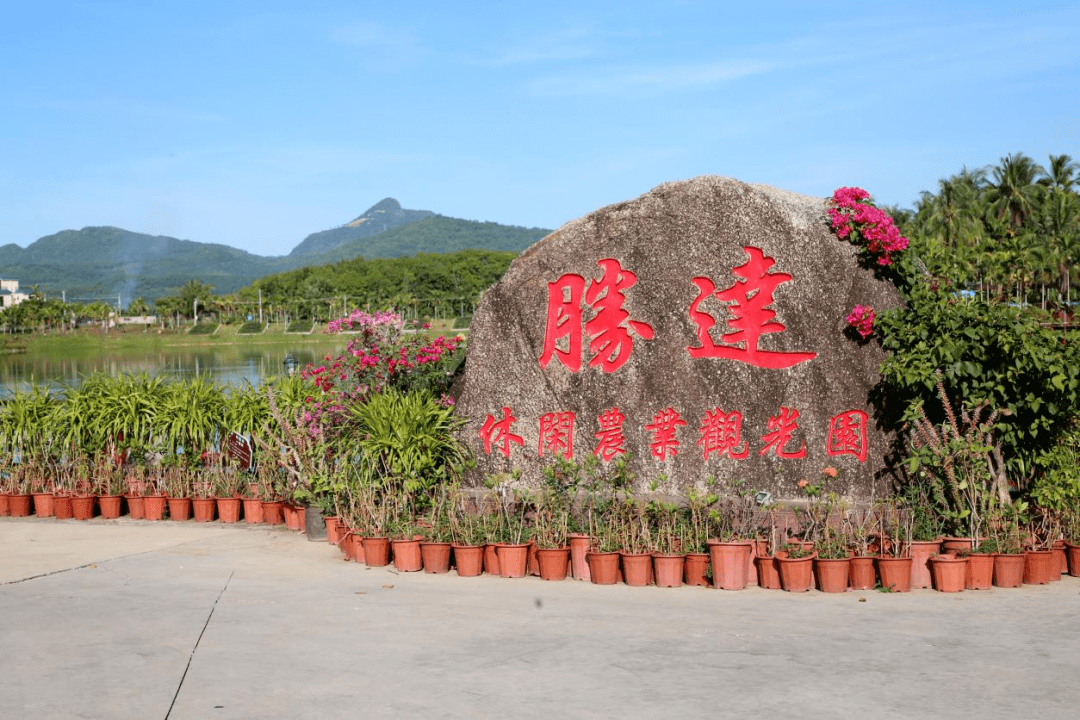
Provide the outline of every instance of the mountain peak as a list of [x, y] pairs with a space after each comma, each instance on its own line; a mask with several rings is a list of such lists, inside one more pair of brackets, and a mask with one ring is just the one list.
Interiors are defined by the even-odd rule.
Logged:
[[371, 207], [359, 217], [364, 217], [376, 213], [387, 213], [400, 212], [403, 206], [395, 199], [389, 197], [382, 200]]
[[311, 234], [292, 250], [289, 257], [294, 257], [324, 252], [354, 240], [371, 236], [392, 228], [420, 220], [435, 215], [432, 211], [403, 209], [401, 205], [396, 199], [388, 197], [371, 206], [366, 212], [343, 226]]

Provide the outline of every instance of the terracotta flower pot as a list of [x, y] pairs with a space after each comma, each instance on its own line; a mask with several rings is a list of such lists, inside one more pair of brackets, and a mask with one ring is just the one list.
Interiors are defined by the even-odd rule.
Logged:
[[882, 588], [895, 592], [909, 592], [911, 588], [911, 571], [912, 557], [878, 557], [876, 563]]
[[74, 519], [83, 521], [93, 519], [96, 502], [96, 497], [92, 495], [80, 495], [71, 497], [72, 503], [72, 514]]
[[34, 514], [40, 517], [53, 517], [53, 496], [51, 492], [36, 492], [32, 494], [33, 498]]
[[933, 585], [934, 589], [940, 592], [959, 592], [964, 591], [967, 566], [967, 558], [943, 554], [930, 559]]
[[214, 519], [217, 503], [214, 498], [192, 498], [192, 510], [195, 522], [212, 522]]
[[124, 496], [128, 511], [128, 514], [131, 519], [145, 519], [145, 509], [143, 496], [139, 495], [129, 495]]
[[566, 579], [570, 562], [570, 547], [560, 548], [536, 548], [539, 574], [540, 579], [551, 581], [561, 581]]
[[971, 553], [967, 557], [968, 562], [965, 573], [965, 589], [974, 590], [990, 589], [993, 583], [994, 565], [994, 554]]
[[263, 522], [263, 516], [262, 501], [257, 498], [243, 497], [242, 502], [244, 519], [246, 524], [255, 524]]
[[1006, 588], [1017, 588], [1022, 587], [1025, 563], [1025, 556], [1021, 554], [997, 554], [995, 558], [993, 585], [997, 587]]
[[339, 519], [335, 516], [324, 517], [326, 526], [328, 543], [336, 545], [340, 544], [340, 529]]
[[[54, 513], [54, 517], [61, 520], [66, 519], [71, 519], [73, 515], [72, 497], [68, 495], [59, 495], [54, 493], [53, 507]], [[12, 506], [14, 515], [14, 504]], [[12, 496], [13, 501], [15, 496]]]
[[1023, 584], [1048, 584], [1051, 580], [1052, 573], [1057, 569], [1057, 561], [1053, 554], [1052, 550], [1032, 550], [1024, 552], [1025, 562], [1023, 580]]
[[10, 517], [27, 517], [31, 514], [32, 500], [32, 496], [29, 494], [11, 494], [8, 499]]
[[931, 588], [932, 583], [931, 571], [929, 563], [931, 557], [941, 552], [941, 540], [934, 541], [912, 541], [907, 545], [912, 562], [911, 573], [911, 589]]
[[708, 586], [709, 582], [706, 576], [709, 566], [709, 555], [704, 553], [689, 553], [685, 556], [684, 565], [684, 580], [686, 585], [693, 586]]
[[476, 546], [454, 545], [453, 550], [455, 566], [459, 577], [473, 577], [480, 576], [483, 572], [483, 568], [484, 546]]
[[282, 511], [283, 521], [286, 529], [293, 531], [303, 531], [305, 522], [304, 511], [304, 507], [295, 503], [287, 502], [282, 504]]
[[416, 572], [422, 570], [423, 566], [419, 539], [395, 539], [391, 541], [393, 553], [393, 565], [400, 572]]
[[1071, 543], [1066, 543], [1066, 547], [1069, 570], [1069, 574], [1073, 576], [1080, 576], [1080, 545], [1075, 545]]
[[10, 516], [10, 493], [0, 493], [0, 517], [5, 517]]
[[651, 580], [652, 556], [647, 553], [620, 553], [625, 584], [631, 586], [640, 587], [649, 585]]
[[778, 590], [782, 589], [778, 565], [775, 557], [763, 554], [757, 556], [756, 562], [758, 573], [758, 586], [764, 589], [773, 589]]
[[571, 570], [573, 578], [577, 580], [590, 580], [589, 567], [585, 557], [589, 551], [591, 539], [587, 534], [577, 533], [567, 535], [571, 556]]
[[484, 572], [490, 575], [501, 575], [500, 571], [498, 555], [498, 543], [489, 543], [484, 546]]
[[497, 549], [500, 573], [502, 578], [518, 578], [525, 577], [527, 571], [530, 543], [522, 544], [498, 544]]
[[166, 505], [166, 497], [162, 495], [143, 496], [144, 515], [146, 520], [161, 521], [164, 516]]
[[775, 558], [778, 565], [782, 589], [789, 592], [806, 592], [813, 586], [813, 554], [803, 558], [789, 558], [779, 552]]
[[98, 496], [98, 507], [100, 512], [100, 516], [104, 519], [116, 519], [120, 517], [122, 509], [123, 496], [119, 495], [113, 495], [109, 496]]
[[537, 552], [537, 548], [534, 541], [530, 540], [529, 542], [527, 571], [530, 576], [539, 576], [539, 565]]
[[842, 593], [847, 591], [850, 572], [850, 558], [834, 559], [828, 559], [816, 558], [813, 563], [816, 576], [818, 590], [829, 593]]
[[658, 587], [681, 587], [683, 578], [685, 560], [683, 555], [663, 554], [658, 554], [653, 556], [655, 582]]
[[1060, 581], [1062, 575], [1068, 573], [1068, 566], [1065, 542], [1061, 539], [1054, 542], [1052, 549], [1053, 554], [1058, 564], [1057, 571], [1051, 575], [1050, 581]]
[[746, 570], [751, 551], [750, 543], [741, 542], [709, 542], [709, 549], [713, 572], [713, 586], [720, 589], [731, 590], [743, 590], [746, 586]]
[[350, 529], [344, 531], [339, 548], [344, 554], [346, 561], [358, 562], [355, 548], [358, 546], [362, 549], [362, 540]]
[[220, 497], [216, 499], [216, 506], [218, 517], [221, 523], [231, 524], [239, 522], [242, 502], [240, 497]]
[[186, 521], [191, 518], [192, 506], [192, 498], [180, 498], [168, 497], [167, 501], [169, 510], [169, 516], [170, 520], [179, 521]]
[[974, 543], [971, 538], [951, 537], [942, 538], [942, 547], [941, 552], [968, 553], [973, 550]]
[[421, 556], [424, 573], [432, 574], [441, 574], [449, 572], [451, 555], [451, 544], [444, 542], [420, 542], [420, 549]]
[[262, 521], [267, 524], [272, 525], [283, 525], [284, 521], [283, 502], [279, 501], [262, 501]]
[[616, 552], [589, 552], [586, 559], [589, 564], [591, 582], [595, 584], [608, 585], [614, 585], [618, 580], [620, 555]]
[[868, 556], [855, 556], [850, 558], [849, 581], [849, 585], [852, 590], [869, 590], [875, 587], [876, 576], [874, 562], [875, 558]]
[[390, 542], [389, 538], [381, 537], [362, 537], [363, 555], [361, 560], [358, 555], [358, 562], [363, 561], [368, 567], [380, 567], [388, 565], [390, 561]]

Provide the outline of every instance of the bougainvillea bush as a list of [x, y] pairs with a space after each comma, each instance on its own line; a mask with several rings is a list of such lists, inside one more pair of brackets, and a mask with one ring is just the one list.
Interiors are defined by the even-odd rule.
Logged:
[[863, 188], [839, 188], [830, 199], [827, 218], [839, 238], [859, 245], [869, 262], [904, 294], [905, 306], [877, 314], [870, 306], [856, 305], [845, 319], [858, 340], [877, 340], [888, 353], [876, 398], [881, 420], [899, 430], [925, 414], [934, 422], [946, 422], [946, 415], [939, 393], [959, 407], [975, 407], [984, 402], [995, 414], [990, 466], [1022, 488], [1045, 472], [1065, 434], [1075, 427], [1080, 408], [1080, 346], [1065, 334], [1045, 326], [1046, 316], [1033, 307], [1022, 307], [965, 296], [945, 279], [931, 275], [887, 213], [873, 206], [870, 196]]
[[327, 355], [322, 363], [308, 365], [302, 372], [303, 377], [313, 382], [319, 393], [309, 398], [303, 420], [311, 426], [321, 425], [323, 431], [331, 430], [345, 420], [345, 408], [366, 401], [376, 394], [392, 390], [405, 393], [421, 390], [431, 394], [444, 404], [452, 406], [453, 400], [446, 393], [452, 383], [454, 373], [464, 357], [464, 338], [460, 335], [452, 337], [439, 336], [433, 338], [421, 331], [429, 329], [427, 325], [406, 327], [399, 314], [384, 312], [372, 314], [355, 310], [349, 316], [329, 324], [328, 331], [333, 334], [353, 334], [343, 351], [335, 356]]

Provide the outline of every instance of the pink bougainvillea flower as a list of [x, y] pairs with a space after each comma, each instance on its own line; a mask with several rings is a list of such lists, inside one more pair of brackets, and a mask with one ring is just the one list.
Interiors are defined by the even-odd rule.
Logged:
[[861, 337], [866, 338], [873, 334], [875, 317], [875, 312], [871, 306], [856, 305], [851, 312], [845, 319], [847, 323], [857, 331]]
[[838, 476], [838, 470], [832, 466], [828, 466], [822, 470], [822, 473], [830, 477], [835, 478]]
[[807, 479], [802, 479], [797, 482], [798, 487], [802, 489], [807, 487], [809, 483]]

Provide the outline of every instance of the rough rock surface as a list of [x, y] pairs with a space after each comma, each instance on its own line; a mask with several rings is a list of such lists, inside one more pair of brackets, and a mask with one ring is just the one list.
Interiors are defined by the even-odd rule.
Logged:
[[[867, 394], [878, 381], [883, 354], [876, 343], [858, 343], [846, 329], [845, 317], [856, 304], [871, 305], [879, 312], [902, 302], [895, 288], [858, 263], [856, 246], [835, 237], [825, 221], [825, 200], [720, 177], [706, 176], [661, 185], [637, 199], [609, 206], [568, 223], [524, 252], [484, 297], [472, 320], [464, 376], [456, 389], [458, 411], [469, 419], [461, 432], [479, 461], [471, 480], [479, 484], [487, 475], [520, 469], [526, 482], [538, 480], [543, 466], [572, 451], [573, 460], [625, 451], [639, 489], [677, 490], [712, 477], [738, 479], [777, 498], [797, 497], [800, 478], [816, 482], [828, 465], [841, 471], [829, 488], [862, 499], [885, 483], [883, 458], [893, 440], [879, 429]], [[570, 353], [575, 336], [580, 337], [580, 352]], [[567, 436], [572, 412], [572, 444]]]

